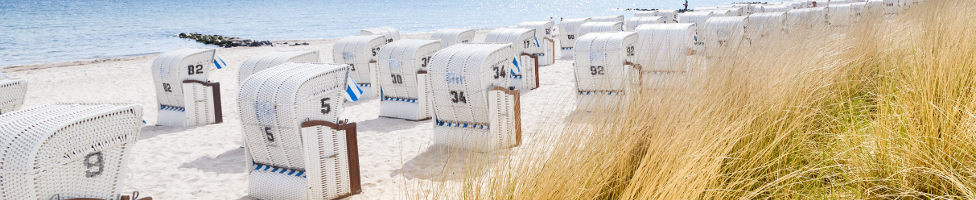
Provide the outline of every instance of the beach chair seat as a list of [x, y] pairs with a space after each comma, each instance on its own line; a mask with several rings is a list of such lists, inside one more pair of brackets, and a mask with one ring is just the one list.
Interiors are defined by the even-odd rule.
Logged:
[[618, 32], [623, 31], [623, 22], [603, 22], [591, 21], [581, 25], [578, 31], [578, 36], [583, 36], [589, 33], [602, 32]]
[[435, 31], [431, 36], [430, 39], [434, 40], [438, 40], [441, 42], [442, 48], [445, 48], [452, 45], [457, 44], [469, 43], [473, 41], [476, 33], [474, 29], [443, 29]]
[[142, 127], [142, 108], [137, 105], [107, 105], [61, 104], [34, 107], [0, 115], [0, 143], [5, 151], [0, 157], [0, 195], [5, 199], [59, 199], [82, 198], [117, 199], [125, 187], [124, 176], [127, 164]]
[[574, 45], [576, 38], [580, 36], [578, 31], [580, 26], [585, 23], [590, 21], [590, 18], [577, 18], [573, 19], [562, 19], [559, 24], [558, 38], [560, 43], [562, 59], [573, 59], [573, 51]]
[[515, 66], [511, 68], [507, 68], [511, 78], [509, 84], [503, 87], [516, 89], [522, 91], [528, 91], [539, 87], [539, 65], [540, 59], [537, 55], [542, 52], [542, 45], [535, 38], [535, 29], [515, 28], [499, 28], [491, 31], [486, 34], [484, 43], [499, 44], [510, 44], [513, 48], [515, 58], [510, 61]]
[[524, 28], [535, 29], [535, 41], [536, 45], [541, 43], [541, 52], [535, 54], [536, 57], [538, 57], [538, 61], [540, 66], [546, 66], [554, 64], [555, 60], [555, 46], [556, 46], [554, 38], [555, 36], [554, 30], [554, 25], [553, 21], [532, 21], [530, 22], [524, 22], [519, 24], [517, 28]]
[[641, 84], [642, 88], [651, 89], [666, 89], [673, 88], [677, 85], [684, 83], [687, 79], [689, 72], [693, 70], [697, 63], [697, 52], [695, 47], [698, 42], [697, 35], [697, 25], [689, 23], [674, 23], [670, 24], [648, 24], [637, 27], [638, 36], [637, 51], [637, 64], [641, 66]]
[[151, 67], [155, 83], [158, 106], [158, 118], [156, 124], [164, 126], [189, 127], [210, 124], [221, 123], [222, 119], [219, 83], [209, 81], [210, 70], [223, 68], [226, 64], [216, 56], [214, 49], [187, 49], [164, 53], [154, 60]]
[[335, 199], [360, 192], [358, 153], [356, 149], [355, 124], [339, 121], [339, 115], [343, 110], [343, 94], [349, 89], [347, 84], [349, 67], [343, 64], [286, 63], [255, 73], [242, 84], [238, 99], [244, 138], [246, 161], [248, 168], [248, 192], [251, 197], [262, 199]]
[[441, 50], [434, 54], [428, 67], [431, 84], [431, 95], [434, 114], [434, 142], [439, 145], [482, 152], [518, 146], [521, 142], [521, 125], [519, 91], [507, 88], [511, 74], [506, 70], [515, 67], [512, 61], [516, 51], [511, 44], [459, 44]]
[[383, 45], [387, 44], [384, 36], [378, 35], [362, 35], [360, 36], [351, 36], [345, 37], [337, 41], [333, 47], [333, 59], [335, 63], [343, 64], [347, 64], [351, 66], [349, 75], [364, 91], [362, 99], [371, 99], [379, 96], [378, 86], [375, 85], [377, 81], [377, 62], [376, 58]]
[[27, 90], [27, 84], [26, 80], [10, 79], [6, 79], [0, 78], [0, 114], [12, 112], [20, 108], [24, 101]]
[[395, 28], [391, 27], [373, 27], [375, 28], [370, 28], [364, 29], [360, 31], [360, 35], [379, 35], [384, 36], [386, 43], [389, 43], [400, 39], [400, 35], [399, 31]]
[[574, 67], [578, 96], [577, 107], [587, 111], [600, 110], [600, 105], [608, 105], [603, 108], [610, 108], [614, 105], [627, 105], [626, 95], [634, 92], [634, 89], [639, 89], [640, 66], [636, 64], [637, 60], [636, 47], [638, 36], [635, 32], [610, 32], [606, 33], [593, 33], [585, 35], [577, 40], [575, 46], [576, 55]]
[[273, 52], [264, 55], [250, 58], [244, 61], [239, 69], [239, 77], [238, 75], [239, 85], [245, 81], [250, 75], [275, 66], [288, 62], [311, 63], [320, 62], [319, 50], [306, 50], [304, 51]]
[[379, 82], [382, 95], [380, 105], [380, 116], [410, 120], [425, 120], [431, 117], [430, 109], [427, 67], [433, 54], [442, 48], [439, 40], [416, 40], [406, 39], [393, 42], [383, 47], [378, 55]]

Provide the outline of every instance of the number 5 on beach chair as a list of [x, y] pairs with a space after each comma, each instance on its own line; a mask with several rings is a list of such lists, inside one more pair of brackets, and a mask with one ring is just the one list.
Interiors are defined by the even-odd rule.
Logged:
[[512, 59], [514, 59], [515, 51], [510, 44], [458, 44], [439, 51], [433, 55], [429, 68], [431, 92], [434, 114], [434, 142], [440, 145], [483, 152], [517, 146], [521, 143], [521, 127], [519, 91], [505, 88], [509, 83], [511, 74], [505, 69], [513, 67]]
[[383, 47], [378, 56], [379, 82], [381, 91], [380, 116], [412, 120], [425, 120], [430, 118], [430, 109], [427, 67], [433, 54], [442, 48], [440, 42], [436, 40], [415, 40], [407, 39], [393, 42]]
[[6, 151], [0, 157], [0, 196], [6, 199], [118, 199], [125, 187], [124, 176], [127, 163], [142, 128], [142, 107], [135, 105], [94, 105], [65, 104], [40, 106], [0, 115], [0, 143]]
[[27, 90], [27, 83], [25, 80], [11, 79], [4, 74], [0, 73], [0, 114], [12, 112], [18, 109], [24, 102], [25, 95]]
[[210, 70], [223, 68], [226, 64], [223, 60], [216, 56], [214, 49], [188, 49], [164, 53], [154, 60], [151, 70], [154, 76], [157, 99], [159, 107], [157, 125], [184, 127], [222, 123], [222, 113], [220, 97], [220, 87], [219, 83], [209, 81]]
[[343, 96], [350, 87], [347, 83], [349, 70], [348, 65], [332, 64], [286, 63], [259, 72], [253, 75], [242, 84], [238, 100], [241, 116], [248, 169], [248, 192], [250, 196], [261, 199], [335, 199], [345, 197], [360, 192], [359, 169], [355, 123], [340, 122], [338, 114], [343, 110]]

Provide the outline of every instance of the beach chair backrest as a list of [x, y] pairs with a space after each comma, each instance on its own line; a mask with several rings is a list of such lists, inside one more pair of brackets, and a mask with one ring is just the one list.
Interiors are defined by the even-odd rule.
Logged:
[[309, 51], [298, 51], [276, 52], [269, 53], [264, 55], [250, 58], [244, 61], [239, 69], [239, 75], [238, 77], [239, 83], [243, 83], [250, 75], [275, 66], [288, 62], [294, 62], [307, 63], [320, 62], [319, 51], [307, 50]]
[[391, 27], [373, 27], [375, 28], [370, 28], [364, 29], [360, 31], [360, 35], [380, 35], [384, 36], [386, 43], [389, 43], [400, 39], [400, 35], [399, 31], [395, 28]]
[[27, 83], [25, 80], [11, 79], [0, 79], [0, 114], [12, 112], [20, 108], [23, 103], [25, 99], [25, 95], [27, 91]]
[[627, 65], [635, 65], [637, 56], [636, 47], [638, 36], [636, 32], [606, 32], [587, 34], [576, 41], [575, 55], [575, 75], [577, 82], [577, 88], [579, 92], [596, 91], [623, 91], [627, 89], [628, 72]]
[[443, 48], [456, 44], [469, 43], [473, 41], [476, 33], [474, 29], [442, 29], [436, 31], [431, 35], [431, 39], [436, 40], [440, 40]]

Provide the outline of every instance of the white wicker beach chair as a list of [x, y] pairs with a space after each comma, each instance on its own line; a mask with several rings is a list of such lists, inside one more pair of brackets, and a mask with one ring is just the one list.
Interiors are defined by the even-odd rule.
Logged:
[[603, 16], [591, 17], [591, 22], [618, 22], [623, 23], [624, 21], [624, 16], [622, 15], [618, 15], [616, 16]]
[[125, 186], [126, 163], [137, 140], [142, 126], [142, 108], [137, 105], [92, 105], [65, 104], [34, 107], [0, 115], [0, 143], [5, 151], [0, 156], [0, 195], [3, 199], [60, 199], [81, 198], [118, 199]]
[[901, 12], [903, 6], [904, 5], [900, 3], [900, 0], [883, 0], [883, 9], [885, 14], [888, 15], [897, 14]]
[[290, 51], [286, 52], [274, 52], [266, 54], [262, 56], [252, 57], [243, 62], [239, 70], [239, 85], [243, 83], [249, 76], [260, 71], [288, 62], [294, 62], [307, 63], [320, 62], [319, 51]]
[[658, 12], [657, 16], [665, 17], [664, 18], [665, 23], [678, 23], [678, 11], [676, 10], [658, 10]]
[[443, 48], [456, 44], [469, 43], [473, 41], [476, 34], [475, 29], [442, 29], [436, 31], [431, 35], [430, 39], [435, 40], [440, 40]]
[[883, 0], [870, 0], [866, 2], [866, 7], [863, 13], [862, 14], [863, 17], [872, 18], [879, 18], [883, 17], [885, 12], [884, 7], [885, 9]]
[[515, 67], [512, 62], [516, 51], [510, 44], [459, 44], [444, 49], [435, 53], [429, 66], [434, 116], [434, 143], [452, 147], [473, 150], [482, 152], [517, 146], [521, 143], [521, 131], [519, 94], [518, 90], [506, 89], [510, 74], [507, 70]]
[[248, 192], [251, 197], [262, 199], [337, 199], [360, 192], [358, 153], [356, 146], [355, 124], [347, 124], [340, 121], [338, 116], [343, 110], [343, 94], [347, 88], [349, 66], [339, 64], [285, 63], [254, 74], [243, 83], [238, 99], [241, 116], [248, 170]]
[[706, 21], [711, 17], [715, 16], [712, 12], [708, 11], [696, 11], [694, 12], [687, 12], [678, 14], [677, 19], [679, 23], [693, 23], [699, 26], [703, 26]]
[[562, 59], [573, 59], [573, 46], [577, 37], [582, 36], [578, 34], [579, 27], [583, 24], [591, 20], [588, 18], [579, 18], [575, 19], [562, 19], [559, 24], [558, 38], [560, 43]]
[[519, 28], [526, 28], [535, 29], [535, 39], [535, 43], [541, 43], [541, 53], [537, 53], [534, 55], [538, 57], [540, 67], [541, 66], [547, 66], [553, 64], [555, 61], [555, 46], [556, 46], [554, 38], [555, 37], [554, 28], [554, 23], [551, 21], [535, 21], [531, 22], [523, 22], [518, 25]]
[[378, 55], [379, 86], [381, 90], [380, 116], [412, 120], [425, 120], [431, 118], [430, 109], [427, 67], [433, 54], [442, 48], [440, 42], [436, 40], [417, 40], [405, 39], [385, 45]]
[[20, 108], [20, 106], [24, 103], [25, 95], [27, 91], [27, 83], [25, 80], [11, 79], [5, 79], [0, 76], [0, 114], [12, 112]]
[[602, 32], [618, 32], [623, 31], [623, 22], [591, 22], [593, 21], [582, 24], [578, 30], [578, 36], [582, 36], [589, 33]]
[[370, 28], [361, 30], [360, 34], [363, 35], [381, 35], [385, 37], [386, 43], [389, 43], [400, 39], [400, 35], [399, 31], [395, 28], [391, 27], [373, 27], [375, 28]]
[[761, 11], [762, 13], [775, 12], [784, 12], [784, 13], [792, 9], [793, 9], [791, 5], [785, 5], [780, 4], [776, 5], [764, 5], [760, 6]]
[[374, 85], [377, 81], [376, 64], [376, 58], [382, 46], [387, 43], [383, 36], [375, 35], [365, 35], [363, 36], [349, 36], [336, 41], [333, 47], [333, 59], [335, 63], [346, 64], [351, 66], [349, 75], [364, 91], [362, 99], [377, 98], [379, 91]]
[[665, 23], [664, 18], [665, 17], [657, 16], [651, 16], [649, 17], [634, 17], [626, 19], [625, 27], [624, 31], [632, 31], [636, 30], [636, 27], [640, 25], [647, 24], [656, 24]]
[[634, 32], [609, 32], [605, 33], [592, 33], [583, 36], [576, 41], [576, 55], [574, 64], [579, 107], [589, 110], [595, 110], [596, 105], [626, 105], [627, 99], [623, 97], [639, 87], [640, 66], [636, 64], [637, 55], [636, 46], [639, 36]]
[[746, 47], [749, 43], [746, 33], [752, 28], [748, 17], [736, 16], [722, 16], [720, 17], [712, 17], [708, 19], [703, 28], [705, 47], [705, 56], [709, 58], [732, 56], [739, 48]]
[[638, 57], [637, 62], [641, 67], [642, 88], [663, 89], [672, 88], [672, 84], [676, 84], [686, 80], [687, 72], [691, 71], [697, 62], [696, 50], [697, 36], [697, 25], [689, 23], [675, 23], [671, 24], [650, 24], [639, 26], [637, 29], [638, 36], [637, 53]]
[[659, 14], [658, 10], [652, 10], [648, 11], [639, 11], [634, 13], [633, 17], [647, 17], [658, 16]]
[[852, 25], [855, 17], [854, 12], [853, 6], [849, 2], [844, 4], [831, 4], [827, 9], [827, 15], [828, 21], [831, 26], [838, 27], [846, 27]]
[[759, 13], [753, 14], [748, 17], [752, 26], [748, 30], [746, 37], [754, 41], [773, 37], [785, 33], [786, 17], [786, 12], [766, 12], [764, 13]]
[[510, 83], [505, 87], [509, 87], [524, 91], [535, 89], [539, 87], [539, 57], [536, 55], [542, 52], [542, 46], [535, 38], [535, 29], [513, 28], [499, 28], [491, 31], [486, 34], [484, 43], [503, 44], [510, 44], [514, 51], [512, 56], [516, 58], [511, 61], [515, 66], [508, 71], [510, 73]]
[[816, 7], [814, 8], [795, 9], [787, 12], [787, 30], [793, 33], [802, 33], [808, 31], [822, 29], [826, 26], [826, 9], [823, 7]]
[[222, 123], [222, 111], [221, 107], [219, 83], [209, 81], [209, 74], [212, 69], [218, 69], [227, 65], [215, 55], [215, 49], [186, 49], [164, 53], [154, 60], [151, 68], [154, 76], [157, 98], [159, 107], [157, 125], [185, 127], [218, 123]]

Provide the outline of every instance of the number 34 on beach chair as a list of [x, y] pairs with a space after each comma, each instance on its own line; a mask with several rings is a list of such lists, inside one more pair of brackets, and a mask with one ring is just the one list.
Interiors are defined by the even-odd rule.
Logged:
[[223, 60], [216, 56], [214, 49], [185, 49], [162, 54], [153, 62], [151, 70], [153, 74], [159, 108], [158, 113], [157, 125], [181, 127], [185, 127], [222, 123], [222, 111], [220, 97], [220, 83], [208, 81], [211, 69], [220, 69], [227, 65]]

